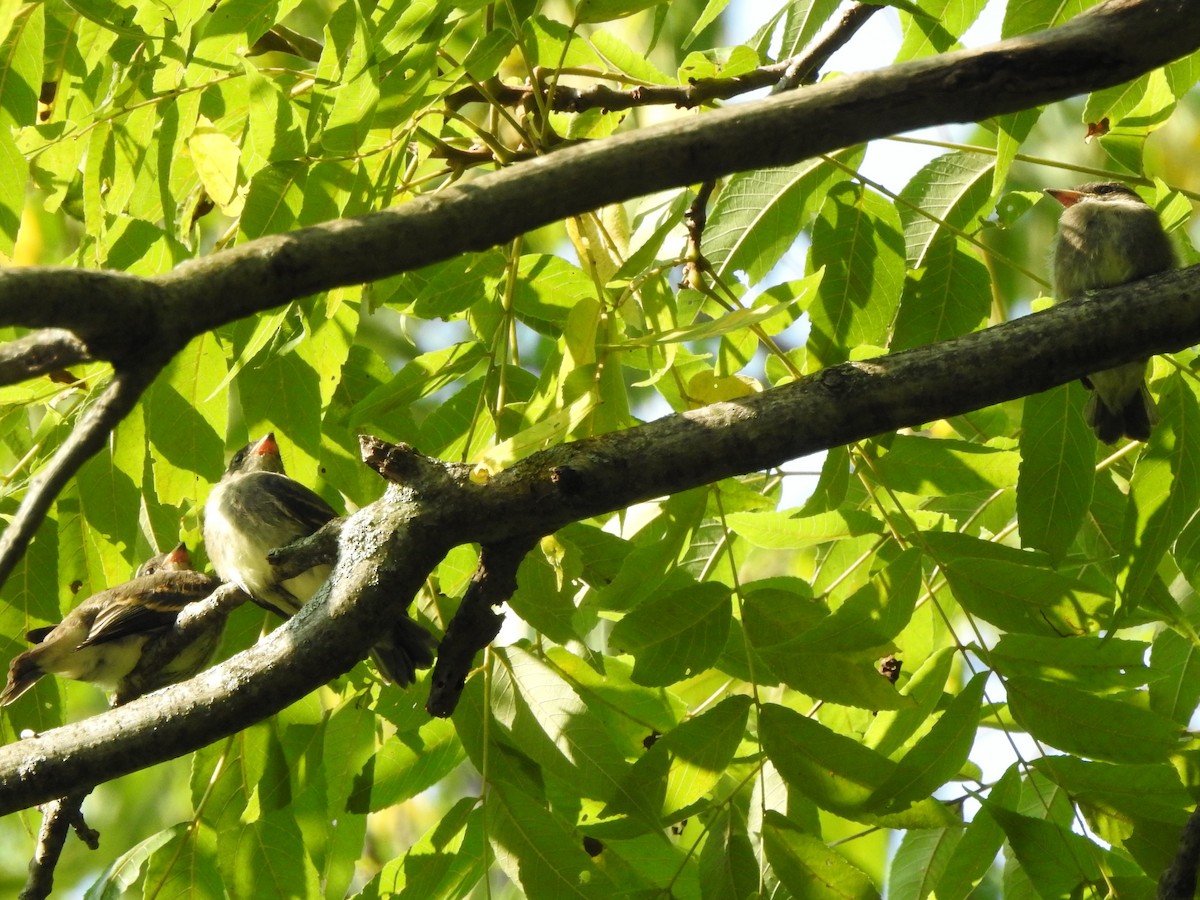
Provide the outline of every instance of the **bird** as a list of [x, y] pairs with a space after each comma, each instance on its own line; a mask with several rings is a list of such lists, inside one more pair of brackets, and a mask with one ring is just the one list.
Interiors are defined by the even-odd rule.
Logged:
[[[1155, 210], [1127, 185], [1112, 181], [1087, 183], [1072, 189], [1046, 189], [1047, 194], [1064, 206], [1053, 247], [1053, 276], [1055, 296], [1061, 301], [1094, 290], [1116, 286], [1168, 270], [1177, 264], [1174, 249]], [[1123, 437], [1146, 442], [1158, 413], [1145, 381], [1149, 359], [1128, 363], [1088, 375], [1082, 381], [1092, 392], [1084, 411], [1085, 419], [1099, 440], [1110, 445]]]
[[[286, 474], [274, 431], [262, 437], [236, 451], [222, 477], [210, 494], [204, 507], [204, 539], [209, 558], [219, 578], [237, 585], [257, 603], [285, 618], [295, 614], [330, 576], [330, 565], [317, 566], [293, 577], [279, 580], [267, 553], [313, 533], [338, 515], [321, 496]], [[417, 668], [428, 668], [433, 662], [433, 639], [429, 633], [404, 613], [390, 627], [389, 635], [372, 648], [372, 657], [384, 678], [404, 688], [415, 680]]]
[[[145, 652], [173, 626], [179, 613], [190, 603], [205, 598], [219, 586], [218, 579], [193, 570], [187, 547], [181, 543], [170, 551], [157, 555], [138, 568], [133, 579], [88, 597], [64, 617], [59, 624], [30, 630], [25, 637], [36, 646], [17, 655], [10, 663], [6, 685], [0, 695], [0, 706], [8, 706], [25, 693], [45, 674], [93, 683], [122, 697], [124, 679], [134, 671]], [[223, 626], [222, 622], [204, 629], [155, 673], [139, 673], [143, 692], [189, 678], [205, 666], [219, 642]]]

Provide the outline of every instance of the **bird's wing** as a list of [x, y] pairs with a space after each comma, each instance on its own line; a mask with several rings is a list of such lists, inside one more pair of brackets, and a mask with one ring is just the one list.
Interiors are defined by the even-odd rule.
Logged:
[[25, 635], [27, 641], [34, 644], [41, 643], [54, 629], [56, 625], [49, 625], [29, 630]]
[[185, 606], [210, 594], [220, 584], [216, 579], [194, 572], [161, 572], [155, 575], [136, 578], [112, 590], [112, 596], [96, 617], [86, 637], [78, 646], [82, 648], [137, 634], [145, 634], [170, 627]]
[[266, 494], [279, 509], [281, 519], [292, 519], [304, 526], [303, 535], [311, 534], [338, 515], [333, 508], [320, 496], [302, 484], [287, 476], [274, 473], [260, 472], [245, 477], [265, 480]]

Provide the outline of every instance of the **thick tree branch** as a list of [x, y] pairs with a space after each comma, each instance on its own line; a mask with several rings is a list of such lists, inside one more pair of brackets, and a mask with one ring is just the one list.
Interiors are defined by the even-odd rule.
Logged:
[[[192, 338], [219, 326], [323, 290], [381, 279], [466, 252], [501, 244], [535, 228], [617, 202], [750, 169], [788, 164], [867, 140], [932, 125], [975, 120], [1022, 109], [1126, 81], [1200, 47], [1200, 0], [1111, 0], [1060, 27], [992, 45], [840, 78], [806, 89], [569, 148], [384, 211], [263, 238], [182, 265], [154, 279], [71, 269], [19, 269], [0, 272], [0, 325], [68, 329], [82, 336], [95, 357], [111, 359], [119, 372], [149, 346], [164, 356], [152, 369], [144, 360], [130, 381], [144, 381]], [[97, 449], [146, 384], [134, 391], [119, 391], [124, 412], [93, 421], [56, 454], [0, 542], [0, 585], [9, 576], [59, 489]]]
[[1200, 341], [1200, 266], [1196, 266], [1113, 289], [965, 337], [872, 360], [834, 366], [792, 384], [734, 401], [722, 402], [623, 431], [558, 446], [530, 456], [481, 485], [473, 482], [462, 468], [428, 461], [405, 463], [405, 485], [389, 485], [384, 497], [345, 520], [332, 585], [261, 643], [185, 683], [159, 691], [91, 719], [0, 749], [0, 814], [20, 809], [195, 749], [272, 714], [352, 666], [378, 637], [379, 626], [409, 603], [448, 548], [467, 541], [493, 546], [652, 498], [783, 463], [799, 456], [905, 426], [914, 426], [1050, 388], [1096, 370], [1158, 352], [1174, 351]]
[[[740, 171], [792, 163], [856, 143], [932, 125], [975, 120], [1030, 107], [1129, 80], [1200, 47], [1200, 0], [1112, 0], [1058, 28], [990, 45], [836, 79], [810, 88], [647, 128], [563, 150], [384, 211], [261, 238], [183, 265], [151, 281], [166, 293], [156, 322], [172, 335], [194, 334], [326, 289], [376, 280], [463, 253], [501, 244], [528, 231], [606, 205]], [[97, 321], [109, 314], [110, 294], [97, 297], [87, 278], [69, 278], [59, 269], [28, 269], [0, 272], [0, 325], [72, 328], [80, 306], [92, 306]], [[54, 278], [54, 303], [34, 313], [26, 299], [35, 291], [44, 296], [48, 278]]]

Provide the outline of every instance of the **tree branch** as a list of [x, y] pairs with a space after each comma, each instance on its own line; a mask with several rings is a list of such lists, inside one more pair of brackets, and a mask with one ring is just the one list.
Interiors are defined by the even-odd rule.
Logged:
[[425, 460], [403, 462], [405, 484], [391, 484], [381, 499], [349, 517], [342, 528], [334, 576], [315, 601], [254, 647], [186, 682], [154, 693], [103, 714], [0, 749], [0, 816], [190, 751], [270, 715], [348, 669], [378, 640], [379, 625], [397, 614], [398, 599], [407, 605], [449, 547], [466, 542], [494, 545], [555, 530], [562, 525], [734, 475], [779, 465], [796, 457], [905, 426], [916, 426], [1064, 384], [1086, 373], [1200, 342], [1200, 265], [1072, 300], [1046, 311], [936, 345], [832, 367], [784, 387], [661, 419], [639, 427], [557, 446], [524, 459], [482, 485], [471, 481], [464, 468]]
[[0, 385], [14, 384], [73, 365], [94, 360], [94, 356], [85, 342], [72, 332], [60, 329], [44, 329], [0, 345]]
[[119, 422], [129, 413], [170, 357], [159, 360], [152, 357], [143, 365], [122, 371], [117, 371], [96, 402], [82, 416], [48, 464], [33, 476], [16, 514], [0, 536], [0, 585], [6, 580], [19, 561], [51, 506], [69, 479], [74, 476], [86, 461], [103, 447], [108, 437]]

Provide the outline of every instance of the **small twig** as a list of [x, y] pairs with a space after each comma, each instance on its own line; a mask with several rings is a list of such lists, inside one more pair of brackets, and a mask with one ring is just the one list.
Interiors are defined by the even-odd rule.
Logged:
[[450, 716], [456, 707], [477, 653], [488, 646], [499, 632], [504, 616], [493, 609], [508, 599], [517, 588], [517, 571], [523, 558], [537, 544], [538, 536], [520, 536], [500, 544], [483, 546], [476, 571], [439, 647], [426, 708], [430, 715], [444, 718]]
[[49, 328], [32, 333], [0, 345], [0, 384], [14, 384], [73, 365], [93, 361], [95, 358], [85, 342], [71, 331]]
[[778, 93], [796, 88], [806, 84], [814, 83], [820, 70], [834, 53], [846, 44], [870, 18], [884, 6], [856, 2], [844, 12], [840, 21], [804, 54], [792, 58], [779, 81], [773, 86], [772, 93]]
[[684, 220], [688, 237], [682, 281], [687, 286], [699, 290], [702, 286], [702, 273], [710, 270], [710, 266], [702, 251], [702, 241], [707, 222], [707, 204], [716, 186], [716, 180], [710, 180], [703, 183], [697, 192], [696, 196], [685, 212]]
[[447, 462], [424, 456], [411, 446], [404, 443], [394, 444], [369, 435], [359, 435], [361, 457], [364, 463], [387, 481], [418, 493], [429, 485], [440, 485], [448, 481], [460, 481], [469, 479], [472, 467], [466, 464]]
[[[831, 55], [843, 46], [881, 6], [856, 3], [845, 12], [837, 25], [806, 53], [730, 78], [698, 78], [685, 85], [637, 85], [624, 91], [599, 83], [581, 89], [558, 83], [550, 104], [552, 111], [574, 113], [595, 109], [618, 111], [654, 105], [672, 105], [678, 108], [689, 109], [715, 101], [728, 99], [767, 87], [776, 92], [813, 82], [817, 73]], [[452, 110], [473, 102], [485, 102], [497, 105], [518, 106], [525, 102], [534, 90], [532, 85], [509, 85], [496, 78], [485, 81], [486, 91], [476, 86], [469, 86], [447, 96], [447, 106]]]
[[286, 581], [318, 565], [332, 565], [337, 561], [338, 551], [338, 540], [345, 522], [345, 517], [337, 517], [328, 522], [312, 534], [298, 539], [285, 546], [268, 551], [267, 557], [274, 570], [277, 581]]
[[28, 490], [11, 521], [0, 537], [0, 585], [10, 575], [58, 494], [90, 457], [101, 449], [115, 427], [132, 409], [170, 355], [156, 358], [143, 367], [115, 373], [112, 380], [95, 403], [80, 419], [50, 461], [30, 479]]
[[53, 886], [55, 868], [60, 857], [69, 829], [73, 829], [86, 846], [94, 850], [98, 848], [99, 834], [88, 826], [83, 817], [81, 807], [91, 788], [42, 805], [43, 818], [34, 855], [29, 864], [26, 882], [19, 896], [20, 900], [41, 900], [50, 896]]

